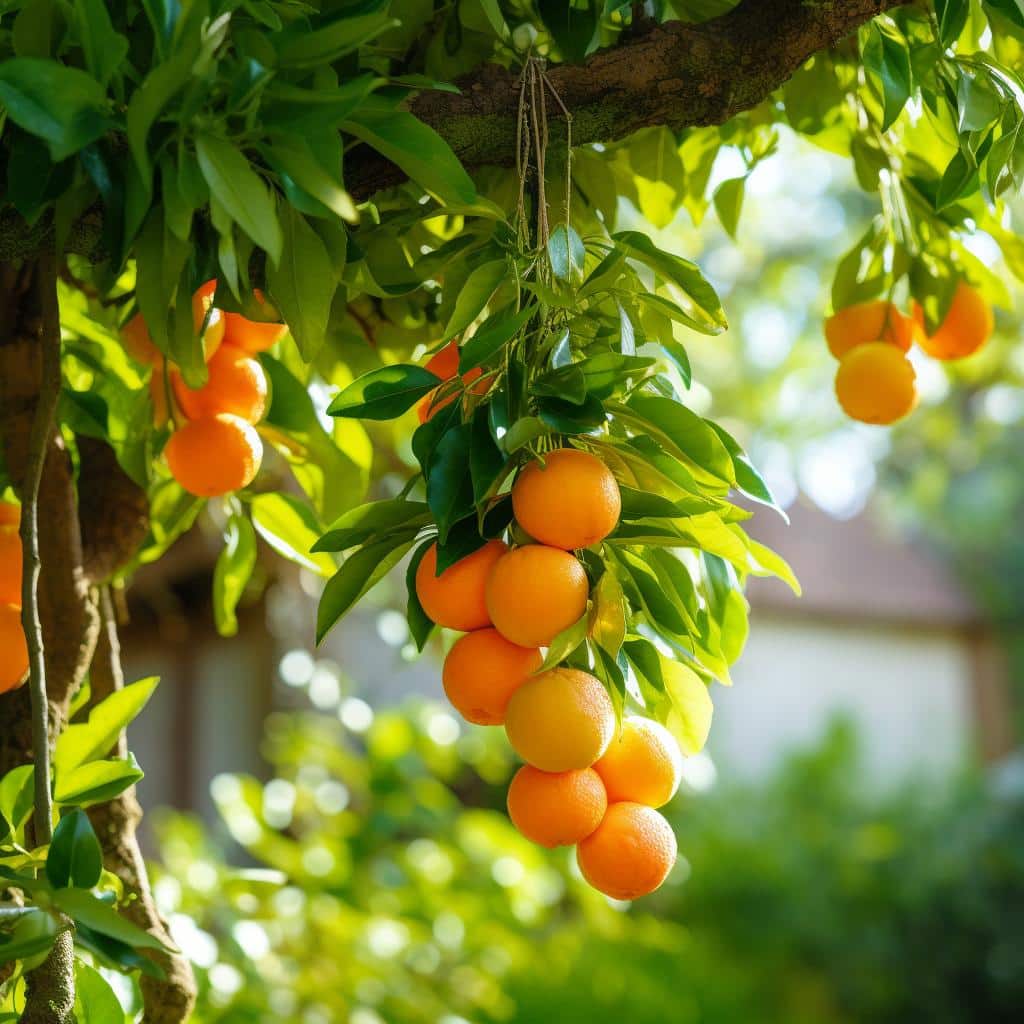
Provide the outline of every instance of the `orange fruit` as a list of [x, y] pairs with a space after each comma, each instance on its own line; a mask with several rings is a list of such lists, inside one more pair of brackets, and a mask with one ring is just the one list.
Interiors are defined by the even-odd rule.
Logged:
[[[251, 320], [238, 313], [224, 312], [225, 323], [224, 342], [238, 347], [252, 354], [269, 350], [289, 332], [286, 324]], [[260, 306], [267, 306], [262, 293], [256, 288], [253, 294]]]
[[545, 772], [562, 772], [590, 767], [602, 756], [614, 734], [615, 714], [611, 700], [599, 679], [584, 671], [561, 666], [530, 678], [513, 693], [506, 708], [505, 729], [511, 745], [524, 761]]
[[[224, 336], [225, 324], [222, 312], [218, 309], [213, 309], [207, 322], [205, 313], [212, 303], [217, 280], [207, 282], [196, 291], [192, 300], [194, 330], [197, 335], [202, 333], [205, 358], [208, 362], [220, 346]], [[120, 333], [123, 345], [130, 356], [136, 361], [144, 365], [157, 365], [163, 361], [163, 355], [154, 343], [140, 311], [124, 324]], [[204, 320], [207, 327], [203, 333]]]
[[510, 551], [499, 560], [488, 577], [486, 587], [486, 604], [495, 628], [508, 640], [525, 647], [547, 646], [560, 633], [575, 623], [586, 612], [589, 589], [587, 577], [582, 565], [573, 555], [560, 549], [542, 545], [527, 545]]
[[592, 454], [572, 448], [562, 448], [546, 454], [543, 462], [531, 461], [518, 475], [511, 493], [516, 520], [529, 535], [546, 545], [567, 550], [588, 547], [604, 539], [617, 525], [621, 509], [621, 497], [615, 478], [605, 464]]
[[17, 530], [20, 525], [21, 510], [19, 504], [0, 500], [0, 530], [10, 528]]
[[982, 295], [962, 279], [957, 285], [951, 304], [945, 318], [932, 336], [923, 336], [919, 342], [924, 351], [938, 360], [947, 361], [963, 358], [974, 354], [987, 342], [993, 330], [994, 322], [992, 309]]
[[172, 381], [175, 397], [182, 412], [189, 420], [221, 413], [231, 413], [251, 423], [257, 423], [265, 413], [268, 393], [267, 377], [259, 361], [243, 350], [224, 343], [210, 360], [208, 381], [203, 387], [194, 390], [188, 387], [179, 373], [172, 371]]
[[852, 305], [837, 311], [825, 320], [825, 334], [828, 347], [834, 357], [840, 359], [853, 348], [862, 344], [881, 341], [894, 345], [903, 351], [909, 350], [915, 338], [915, 326], [912, 318], [906, 316], [892, 303], [881, 300], [873, 300]]
[[0, 604], [0, 694], [13, 689], [24, 681], [28, 668], [28, 653], [26, 639], [22, 628], [20, 607], [12, 604]]
[[492, 541], [460, 560], [437, 576], [437, 549], [435, 544], [429, 548], [418, 566], [415, 581], [416, 593], [427, 616], [438, 625], [461, 631], [477, 630], [492, 625], [485, 599], [485, 584], [492, 567], [509, 550], [502, 541]]
[[453, 340], [430, 357], [424, 365], [424, 368], [442, 380], [448, 380], [454, 377], [458, 371], [460, 354], [458, 342]]
[[[444, 381], [449, 381], [457, 375], [460, 355], [459, 344], [453, 340], [436, 353], [424, 364], [424, 368], [433, 373]], [[439, 400], [436, 398], [439, 388], [435, 388], [422, 399], [417, 407], [418, 418], [421, 424], [426, 422], [442, 409], [454, 402], [460, 395], [458, 389], [447, 388], [447, 393]], [[491, 377], [481, 380], [482, 370], [479, 366], [466, 371], [461, 380], [464, 389], [476, 382], [475, 386], [468, 389], [474, 394], [479, 395], [486, 393]]]
[[507, 702], [515, 690], [540, 668], [543, 660], [540, 650], [520, 647], [507, 641], [494, 628], [484, 628], [466, 634], [453, 645], [444, 662], [442, 676], [445, 693], [452, 704], [468, 722], [483, 725], [503, 725]]
[[20, 608], [22, 604], [22, 588], [23, 558], [20, 536], [16, 527], [0, 527], [0, 605], [10, 604]]
[[223, 413], [193, 420], [176, 430], [167, 442], [165, 453], [171, 473], [184, 489], [200, 497], [217, 497], [240, 489], [251, 483], [259, 469], [262, 457], [262, 443], [255, 429], [239, 416]]
[[912, 365], [902, 352], [894, 346], [883, 342], [872, 342], [855, 348], [847, 353], [840, 362], [835, 381], [836, 396], [843, 410], [853, 419], [874, 425], [886, 425], [896, 422], [911, 412], [917, 403], [916, 375]]
[[591, 834], [599, 825], [608, 806], [603, 783], [594, 770], [587, 768], [557, 773], [544, 772], [526, 764], [518, 770], [509, 787], [507, 803], [509, 816], [520, 833], [529, 840], [549, 848], [576, 844]]
[[668, 802], [677, 791], [681, 778], [682, 758], [679, 746], [669, 731], [655, 721], [639, 716], [631, 716], [624, 719], [619, 735], [612, 740], [601, 759], [593, 767], [605, 784], [609, 802], [629, 801], [657, 808]]
[[577, 862], [584, 877], [591, 886], [608, 896], [621, 900], [632, 900], [653, 892], [664, 882], [675, 862], [677, 854], [677, 843], [670, 825], [657, 810], [634, 802], [617, 802], [610, 804], [599, 827], [577, 846]]

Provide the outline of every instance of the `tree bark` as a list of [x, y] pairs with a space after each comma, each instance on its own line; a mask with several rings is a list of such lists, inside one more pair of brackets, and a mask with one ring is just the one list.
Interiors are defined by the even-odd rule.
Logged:
[[[88, 813], [103, 849], [105, 867], [120, 878], [129, 902], [120, 910], [124, 916], [165, 943], [173, 945], [166, 924], [158, 912], [150, 887], [145, 863], [137, 839], [137, 829], [143, 815], [133, 787], [113, 800], [91, 808]], [[143, 975], [140, 979], [144, 1008], [142, 1024], [181, 1024], [188, 1020], [196, 1001], [197, 989], [189, 961], [182, 955], [147, 950], [147, 954], [163, 970], [164, 978]], [[115, 614], [108, 588], [103, 588], [100, 598], [102, 624], [90, 675], [93, 702], [98, 702], [124, 686]], [[115, 754], [123, 758], [127, 753], [126, 737], [122, 732]]]
[[[641, 22], [626, 33], [616, 46], [597, 52], [580, 64], [552, 65], [548, 77], [573, 116], [574, 145], [617, 141], [644, 127], [664, 125], [672, 129], [720, 124], [763, 101], [816, 52], [829, 47], [876, 15], [915, 0], [743, 0], [729, 14], [698, 24]], [[487, 165], [512, 166], [515, 158], [515, 126], [519, 97], [519, 72], [485, 63], [456, 82], [461, 93], [424, 91], [409, 102], [409, 109], [441, 135], [468, 169]], [[357, 146], [346, 156], [345, 185], [356, 199], [365, 200], [380, 190], [403, 183], [407, 175], [367, 146]], [[12, 259], [38, 252], [53, 230], [46, 220], [29, 227], [14, 210], [0, 210], [0, 259]], [[102, 211], [98, 206], [90, 209], [73, 225], [65, 249], [93, 259], [101, 258]], [[553, 124], [553, 144], [560, 144]], [[551, 111], [552, 123], [560, 117]]]

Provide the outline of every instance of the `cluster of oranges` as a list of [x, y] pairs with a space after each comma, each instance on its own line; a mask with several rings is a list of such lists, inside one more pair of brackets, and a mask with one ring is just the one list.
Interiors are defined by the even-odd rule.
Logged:
[[669, 824], [656, 809], [670, 800], [680, 782], [681, 756], [677, 743], [663, 726], [641, 717], [626, 717], [617, 733], [614, 706], [602, 682], [589, 672], [566, 666], [544, 669], [543, 648], [588, 613], [589, 583], [585, 569], [573, 552], [599, 543], [616, 527], [622, 506], [618, 486], [609, 469], [591, 453], [562, 447], [529, 464], [519, 473], [511, 492], [517, 526], [534, 541], [511, 548], [497, 539], [437, 573], [437, 545], [430, 546], [416, 570], [415, 589], [424, 611], [436, 624], [465, 633], [452, 646], [443, 666], [443, 685], [448, 698], [466, 720], [481, 725], [504, 725], [510, 744], [525, 762], [510, 784], [507, 810], [522, 835], [546, 847], [576, 845], [579, 868], [591, 886], [614, 898], [633, 899], [653, 891], [664, 881], [676, 858], [676, 840]]
[[0, 502], [0, 693], [6, 692], [18, 686], [24, 681], [28, 668], [28, 651], [21, 620], [23, 559], [19, 532], [20, 506], [7, 502]]
[[269, 382], [256, 355], [277, 343], [288, 329], [282, 324], [252, 321], [238, 314], [221, 311], [212, 305], [216, 282], [211, 280], [197, 290], [193, 299], [194, 330], [202, 339], [208, 372], [207, 384], [192, 390], [154, 344], [140, 312], [128, 321], [121, 332], [125, 348], [137, 361], [153, 367], [150, 386], [157, 421], [162, 424], [172, 419], [177, 425], [165, 448], [165, 454], [171, 473], [187, 491], [201, 497], [215, 497], [246, 487], [258, 472], [262, 458], [262, 442], [253, 425], [265, 414]]
[[835, 382], [836, 395], [844, 411], [853, 419], [876, 425], [891, 424], [909, 414], [917, 404], [916, 374], [907, 354], [915, 343], [927, 354], [940, 361], [952, 361], [972, 355], [985, 344], [993, 330], [992, 310], [982, 295], [963, 280], [958, 283], [946, 317], [930, 337], [925, 330], [923, 312], [916, 302], [908, 316], [890, 302], [877, 300], [855, 304], [839, 310], [825, 321], [825, 335], [830, 352], [840, 361]]

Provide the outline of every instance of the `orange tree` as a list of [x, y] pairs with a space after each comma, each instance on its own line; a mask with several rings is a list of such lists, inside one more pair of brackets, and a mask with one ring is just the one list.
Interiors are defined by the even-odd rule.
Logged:
[[[1005, 206], [1024, 176], [1024, 12], [1016, 0], [893, 2], [521, 0], [130, 1], [26, 0], [6, 5], [0, 25], [3, 193], [0, 221], [0, 431], [3, 463], [0, 744], [3, 1011], [27, 1021], [120, 1020], [97, 964], [140, 973], [147, 1021], [187, 1020], [194, 987], [154, 907], [134, 836], [140, 813], [131, 786], [142, 774], [122, 735], [155, 683], [123, 684], [110, 591], [164, 552], [211, 502], [226, 539], [213, 581], [217, 627], [230, 635], [261, 537], [280, 554], [326, 576], [318, 638], [408, 554], [410, 631], [421, 648], [437, 623], [464, 630], [479, 653], [453, 660], [445, 685], [466, 717], [506, 723], [514, 747], [532, 763], [513, 793], [513, 819], [541, 842], [579, 842], [583, 874], [607, 893], [634, 896], [656, 887], [674, 857], [674, 837], [653, 806], [672, 793], [678, 750], [698, 750], [710, 726], [710, 683], [725, 682], [748, 632], [742, 585], [750, 573], [774, 573], [795, 584], [783, 560], [748, 537], [735, 493], [770, 506], [773, 498], [736, 439], [689, 408], [687, 341], [726, 329], [726, 313], [698, 265], [648, 237], [684, 209], [698, 222], [711, 204], [730, 233], [740, 223], [746, 179], [789, 129], [849, 158], [880, 212], [835, 270], [832, 310], [856, 327], [840, 340], [839, 398], [851, 415], [886, 423], [913, 409], [913, 370], [902, 353], [909, 341], [940, 360], [965, 356], [986, 340], [1001, 284], [973, 253], [982, 232], [1020, 274], [1022, 254]], [[398, 496], [364, 505], [374, 454], [399, 435], [378, 425], [418, 408], [414, 473]], [[743, 172], [709, 186], [721, 152], [737, 155]], [[465, 660], [493, 674], [481, 688]]]

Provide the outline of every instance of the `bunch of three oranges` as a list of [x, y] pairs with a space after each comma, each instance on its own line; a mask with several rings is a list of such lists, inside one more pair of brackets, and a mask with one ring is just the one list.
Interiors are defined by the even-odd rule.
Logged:
[[443, 684], [450, 701], [468, 722], [504, 726], [511, 745], [526, 763], [513, 778], [508, 795], [509, 817], [524, 836], [546, 847], [576, 845], [581, 872], [593, 887], [617, 899], [632, 899], [652, 891], [664, 881], [676, 858], [676, 840], [666, 820], [654, 809], [669, 801], [680, 783], [681, 757], [673, 737], [660, 724], [638, 716], [625, 718], [617, 737], [615, 709], [603, 684], [588, 672], [566, 666], [543, 670], [543, 648], [587, 614], [589, 584], [585, 568], [572, 552], [601, 542], [617, 525], [622, 501], [614, 477], [600, 460], [585, 451], [562, 447], [527, 465], [512, 487], [512, 503], [518, 525], [536, 542], [512, 548], [496, 539], [437, 574], [437, 545], [428, 549], [416, 572], [416, 593], [425, 612], [437, 624], [466, 633], [452, 647], [443, 666]]

